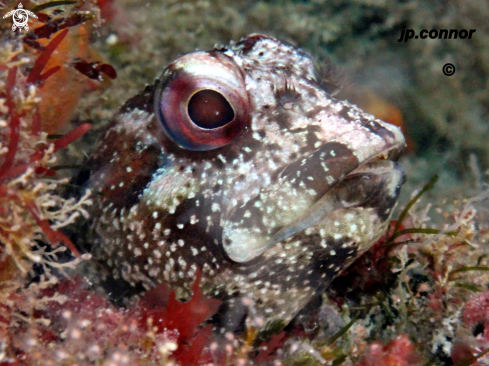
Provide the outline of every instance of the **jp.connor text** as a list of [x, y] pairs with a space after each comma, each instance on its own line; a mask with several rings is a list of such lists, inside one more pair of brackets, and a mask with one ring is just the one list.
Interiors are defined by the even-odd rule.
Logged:
[[428, 39], [426, 38], [435, 39], [471, 39], [472, 35], [476, 32], [476, 29], [472, 29], [468, 30], [464, 29], [433, 29], [429, 30], [423, 29], [418, 34], [412, 29], [402, 28], [401, 35], [397, 42], [406, 42], [410, 39]]

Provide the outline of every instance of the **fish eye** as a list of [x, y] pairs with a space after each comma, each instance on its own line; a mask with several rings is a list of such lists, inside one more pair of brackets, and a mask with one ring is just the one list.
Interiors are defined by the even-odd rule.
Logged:
[[191, 120], [200, 127], [206, 129], [212, 129], [221, 127], [231, 122], [234, 118], [234, 110], [222, 94], [213, 90], [205, 89], [207, 90], [201, 90], [195, 93], [190, 99], [188, 105], [188, 113]]
[[228, 57], [217, 54], [202, 52], [196, 52], [179, 58], [166, 69], [155, 93], [155, 113], [160, 124], [167, 136], [181, 147], [189, 150], [200, 151], [212, 150], [228, 144], [239, 135], [249, 122], [249, 101], [244, 80], [236, 65]]

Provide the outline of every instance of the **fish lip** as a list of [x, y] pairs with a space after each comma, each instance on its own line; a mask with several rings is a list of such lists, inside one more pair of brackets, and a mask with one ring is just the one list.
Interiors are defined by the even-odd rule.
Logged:
[[[364, 168], [370, 163], [373, 163], [377, 161], [383, 161], [381, 160], [396, 162], [398, 161], [405, 147], [405, 144], [400, 144], [391, 147], [387, 149], [384, 149], [377, 154], [369, 158], [359, 162], [358, 167], [354, 170], [346, 175], [342, 180], [341, 178], [340, 183], [352, 175], [356, 174]], [[400, 169], [400, 165], [399, 166]]]
[[[338, 184], [355, 174], [363, 168], [364, 168], [370, 163], [380, 160], [385, 160], [395, 162], [399, 160], [406, 146], [405, 138], [399, 127], [382, 121], [376, 120], [380, 122], [379, 126], [375, 132], [380, 135], [387, 135], [385, 131], [392, 135], [389, 140], [386, 136], [382, 136], [382, 138], [385, 142], [389, 141], [390, 146], [387, 148], [382, 148], [375, 152], [369, 157], [358, 162], [357, 168], [344, 176], [343, 179], [339, 180]], [[405, 180], [405, 173], [404, 173], [403, 184]], [[399, 164], [398, 168], [402, 170]]]

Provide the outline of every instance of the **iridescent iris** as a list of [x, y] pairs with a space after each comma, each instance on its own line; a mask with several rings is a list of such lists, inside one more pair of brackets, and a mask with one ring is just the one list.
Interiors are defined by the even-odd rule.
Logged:
[[234, 62], [225, 56], [200, 52], [196, 52], [182, 57], [169, 66], [163, 74], [162, 80], [155, 95], [155, 112], [160, 123], [168, 137], [181, 147], [189, 150], [202, 151], [216, 149], [229, 143], [236, 138], [248, 123], [249, 109], [249, 101], [244, 81]]

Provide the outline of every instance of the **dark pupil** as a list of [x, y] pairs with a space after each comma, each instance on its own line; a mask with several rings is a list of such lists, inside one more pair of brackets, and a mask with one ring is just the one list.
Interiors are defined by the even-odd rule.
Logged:
[[188, 113], [192, 121], [201, 128], [212, 129], [223, 126], [230, 122], [234, 119], [234, 112], [231, 106], [225, 98], [218, 92], [211, 90], [201, 90], [192, 96], [188, 104]]

